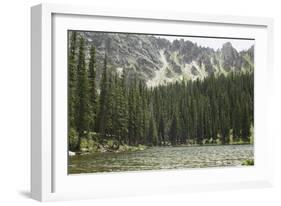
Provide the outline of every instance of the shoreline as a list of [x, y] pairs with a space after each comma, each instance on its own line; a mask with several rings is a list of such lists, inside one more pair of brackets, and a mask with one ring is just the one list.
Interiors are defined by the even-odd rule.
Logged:
[[[209, 144], [199, 145], [201, 144], [187, 145], [185, 144], [181, 145], [169, 146], [172, 147], [198, 147], [213, 146], [227, 146], [242, 145], [255, 145], [252, 143], [232, 143], [230, 144]], [[162, 147], [166, 147], [164, 146], [159, 146]]]
[[173, 145], [152, 146], [140, 145], [136, 146], [122, 145], [120, 146], [124, 149], [110, 150], [112, 149], [105, 149], [103, 146], [102, 150], [98, 151], [68, 151], [68, 156], [70, 157], [78, 155], [89, 155], [93, 154], [112, 153], [120, 153], [131, 152], [142, 151], [144, 150], [158, 147], [159, 148], [166, 148], [164, 147], [170, 148], [175, 147], [173, 148], [186, 147], [194, 148], [197, 147], [202, 147], [221, 146], [237, 146], [250, 145], [254, 146], [254, 144], [252, 143], [232, 143], [230, 144], [207, 144], [201, 145], [197, 144], [191, 145], [185, 144], [177, 145], [171, 146]]

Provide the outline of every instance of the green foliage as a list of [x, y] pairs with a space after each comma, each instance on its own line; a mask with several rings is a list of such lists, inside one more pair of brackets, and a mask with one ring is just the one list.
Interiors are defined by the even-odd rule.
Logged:
[[77, 73], [76, 69], [77, 65], [77, 60], [76, 56], [77, 50], [77, 34], [76, 32], [72, 32], [70, 36], [70, 44], [68, 52], [68, 114], [69, 120], [68, 118], [69, 124], [69, 126], [71, 129], [75, 127], [75, 106], [76, 102], [75, 93], [76, 84], [77, 76], [76, 72]]
[[174, 115], [173, 118], [171, 125], [169, 134], [170, 142], [172, 145], [176, 145], [178, 141], [180, 133], [179, 135], [180, 128], [179, 130], [179, 126], [178, 119], [177, 115]]
[[113, 132], [117, 139], [121, 142], [126, 142], [126, 138], [128, 134], [128, 109], [128, 105], [126, 97], [126, 90], [124, 82], [125, 80], [123, 76], [120, 80], [117, 76], [115, 76], [113, 92], [112, 94], [114, 95], [113, 97], [115, 104], [114, 111], [111, 112], [115, 115], [112, 115], [113, 128], [114, 132]]
[[97, 152], [99, 149], [99, 144], [95, 141], [91, 139], [87, 138], [81, 138], [80, 145], [80, 151], [85, 152]]
[[160, 118], [160, 120], [158, 134], [159, 135], [160, 145], [163, 145], [161, 144], [165, 145], [165, 140], [166, 142], [165, 135], [165, 125], [164, 120], [162, 115]]
[[81, 138], [86, 137], [87, 134], [89, 130], [90, 113], [89, 102], [89, 90], [88, 77], [86, 68], [85, 57], [85, 42], [83, 37], [80, 37], [77, 68], [77, 74], [76, 95], [77, 100], [76, 98], [75, 113], [76, 127], [79, 137], [79, 145], [80, 147]]
[[155, 146], [158, 145], [158, 136], [156, 127], [155, 122], [152, 117], [151, 119], [150, 117], [149, 127], [148, 140], [148, 144], [151, 145]]
[[108, 104], [109, 90], [109, 83], [107, 75], [107, 59], [105, 54], [104, 62], [104, 66], [101, 80], [100, 89], [101, 90], [99, 100], [99, 112], [97, 117], [96, 130], [104, 137], [102, 138], [106, 138], [106, 131], [108, 131], [108, 115], [109, 111], [107, 107], [108, 107], [109, 103]]
[[90, 56], [88, 73], [89, 89], [89, 95], [90, 117], [90, 121], [89, 126], [91, 131], [94, 131], [95, 129], [95, 124], [98, 108], [98, 97], [97, 93], [96, 76], [96, 61], [95, 52], [96, 54], [95, 47], [93, 46], [91, 46], [90, 51]]
[[69, 136], [69, 150], [72, 151], [76, 150], [78, 148], [79, 138], [77, 132], [74, 130], [76, 129], [70, 128], [68, 136]]
[[242, 163], [243, 166], [250, 166], [254, 165], [254, 160], [250, 159], [246, 159], [248, 160], [244, 160]]
[[79, 149], [80, 150], [84, 152], [88, 151], [88, 139], [86, 138], [80, 138]]
[[[89, 48], [89, 60], [85, 56], [86, 51], [85, 42], [82, 36], [79, 37], [79, 47], [77, 47], [77, 35], [73, 31], [70, 36], [68, 69], [69, 75], [68, 94], [69, 140], [70, 148], [78, 150], [85, 148], [85, 144], [89, 145], [94, 144], [90, 141], [101, 143], [105, 140], [112, 140], [120, 146], [127, 144], [131, 146], [146, 145], [154, 145], [206, 144], [253, 143], [253, 89], [254, 77], [253, 73], [231, 73], [226, 76], [222, 75], [218, 76], [211, 75], [203, 80], [189, 81], [185, 80], [171, 84], [157, 86], [149, 89], [144, 82], [136, 77], [130, 76], [124, 71], [121, 75], [114, 71], [108, 64], [106, 54], [104, 56], [102, 69], [97, 69], [96, 51], [94, 47]], [[101, 71], [101, 78], [97, 79], [97, 71]], [[96, 146], [87, 146], [88, 150]]]

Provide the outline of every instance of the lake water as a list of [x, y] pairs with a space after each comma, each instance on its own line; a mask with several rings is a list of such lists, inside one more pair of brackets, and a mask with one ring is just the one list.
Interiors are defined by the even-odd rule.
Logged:
[[117, 153], [101, 153], [86, 155], [78, 155], [69, 157], [69, 173], [72, 174], [85, 173], [106, 172], [129, 171], [151, 170], [168, 169], [198, 168], [234, 166], [241, 166], [243, 161], [249, 159], [254, 160], [254, 150], [253, 145], [227, 145], [225, 146], [219, 146], [177, 147], [154, 147], [141, 151]]

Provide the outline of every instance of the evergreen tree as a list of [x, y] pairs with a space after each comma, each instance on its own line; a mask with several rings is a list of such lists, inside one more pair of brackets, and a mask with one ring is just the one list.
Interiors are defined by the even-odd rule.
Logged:
[[128, 102], [128, 113], [129, 111], [128, 117], [129, 115], [128, 122], [128, 144], [132, 145], [135, 143], [136, 129], [136, 101], [135, 88], [135, 84], [134, 84], [130, 87], [129, 91]]
[[88, 80], [88, 76], [85, 63], [85, 45], [84, 38], [80, 36], [78, 60], [77, 69], [76, 99], [77, 97], [76, 104], [76, 123], [77, 131], [79, 136], [78, 147], [80, 147], [81, 138], [82, 138], [86, 137], [89, 130], [89, 117], [90, 111], [89, 106], [88, 87], [89, 89]]
[[241, 138], [241, 121], [242, 119], [240, 115], [242, 114], [241, 109], [241, 104], [236, 98], [235, 105], [233, 105], [233, 111], [232, 122], [233, 136], [233, 140], [235, 141], [239, 141], [239, 138]]
[[120, 85], [120, 89], [119, 104], [120, 108], [119, 113], [119, 119], [118, 117], [119, 125], [120, 135], [120, 139], [122, 139], [122, 142], [126, 142], [126, 138], [128, 135], [128, 108], [126, 84], [125, 82], [126, 80], [125, 74], [122, 74], [122, 77]]
[[93, 46], [91, 46], [90, 51], [89, 70], [88, 68], [89, 74], [89, 78], [88, 76], [89, 82], [89, 100], [91, 112], [90, 115], [91, 115], [90, 122], [90, 129], [91, 131], [95, 131], [95, 123], [97, 116], [97, 105], [98, 107], [97, 100], [97, 96], [96, 77], [96, 66], [95, 47]]
[[[69, 46], [68, 61], [68, 106], [69, 128], [68, 132], [70, 140], [69, 145], [71, 149], [79, 149], [81, 138], [86, 138], [89, 131], [97, 132], [102, 140], [107, 138], [114, 139], [120, 143], [132, 145], [142, 144], [155, 146], [164, 144], [168, 142], [173, 145], [192, 143], [202, 144], [207, 143], [215, 143], [219, 136], [221, 144], [229, 144], [231, 135], [234, 142], [242, 141], [246, 143], [250, 142], [251, 130], [254, 122], [253, 73], [231, 73], [227, 76], [223, 75], [217, 76], [211, 75], [203, 80], [189, 81], [189, 80], [148, 88], [145, 83], [136, 76], [132, 77], [129, 73], [125, 75], [125, 70], [121, 75], [107, 65], [107, 58], [105, 54], [103, 68], [101, 74], [101, 79], [96, 79], [96, 54], [95, 48], [91, 47], [89, 51], [90, 57], [87, 71], [85, 64], [85, 56], [86, 50], [82, 36], [79, 41], [79, 45], [77, 49], [77, 36], [76, 32], [71, 32]], [[74, 139], [78, 135], [78, 142]]]
[[203, 103], [203, 98], [201, 95], [199, 98], [198, 96], [197, 107], [197, 112], [198, 110], [197, 117], [198, 117], [197, 122], [197, 142], [200, 146], [201, 145], [203, 144], [204, 134], [204, 126], [205, 128], [204, 121], [204, 105], [203, 107], [204, 101]]
[[158, 137], [155, 121], [154, 122], [153, 117], [151, 117], [149, 123], [149, 131], [148, 136], [149, 140], [148, 141], [149, 145], [153, 145], [154, 146], [158, 145]]
[[123, 76], [121, 80], [116, 74], [115, 79], [114, 88], [114, 100], [115, 104], [111, 106], [114, 106], [112, 122], [113, 126], [114, 134], [117, 138], [119, 141], [124, 143], [126, 140], [126, 136], [128, 135], [128, 131], [127, 127], [128, 121], [127, 104], [126, 97], [126, 90], [124, 80], [125, 76], [124, 78]]
[[142, 85], [142, 90], [141, 94], [142, 104], [141, 121], [141, 125], [143, 134], [142, 135], [142, 139], [140, 143], [142, 144], [146, 144], [147, 142], [148, 126], [149, 121], [148, 119], [149, 115], [148, 106], [147, 101], [148, 103], [147, 91], [144, 85]]
[[115, 117], [116, 107], [116, 103], [115, 99], [116, 93], [115, 94], [116, 89], [115, 80], [114, 82], [114, 77], [111, 72], [109, 72], [108, 79], [108, 90], [105, 105], [105, 107], [107, 111], [107, 116], [105, 126], [105, 133], [110, 136], [113, 137], [115, 136], [114, 125], [115, 121], [116, 121]]
[[229, 111], [229, 105], [228, 98], [227, 98], [225, 93], [223, 94], [222, 95], [220, 104], [220, 108], [223, 108], [220, 111], [220, 130], [221, 140], [222, 144], [228, 144], [229, 142], [229, 134], [230, 128]]
[[176, 115], [174, 115], [172, 121], [169, 133], [169, 138], [172, 145], [176, 145], [177, 143], [177, 142], [179, 131], [178, 119]]
[[241, 136], [243, 141], [248, 142], [249, 142], [250, 132], [251, 124], [250, 119], [250, 115], [248, 107], [245, 104], [244, 109], [243, 115], [242, 117], [242, 121]]
[[96, 125], [97, 130], [101, 135], [104, 138], [106, 138], [106, 133], [108, 117], [108, 110], [106, 102], [107, 102], [108, 94], [108, 90], [109, 84], [107, 74], [107, 58], [105, 53], [103, 72], [102, 73], [100, 88], [101, 92], [100, 91], [99, 104], [99, 108], [97, 120]]
[[76, 102], [75, 94], [76, 80], [77, 76], [76, 72], [77, 64], [76, 56], [77, 46], [77, 34], [74, 30], [74, 32], [69, 32], [70, 40], [68, 54], [68, 118], [69, 124], [68, 122], [69, 128], [70, 129], [71, 128], [76, 130], [75, 121], [75, 100]]
[[163, 117], [163, 115], [161, 115], [159, 126], [159, 132], [158, 132], [160, 140], [161, 140], [162, 144], [166, 145], [165, 144], [165, 125]]

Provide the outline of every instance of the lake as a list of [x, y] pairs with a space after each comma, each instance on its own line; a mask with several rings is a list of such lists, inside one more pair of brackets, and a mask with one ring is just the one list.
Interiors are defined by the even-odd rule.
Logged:
[[172, 147], [152, 147], [142, 151], [127, 152], [119, 153], [112, 153], [108, 152], [85, 155], [78, 155], [69, 157], [69, 174], [71, 174], [105, 172], [132, 171], [148, 170], [171, 169], [198, 168], [216, 167], [235, 166], [241, 166], [242, 162], [247, 159], [254, 160], [254, 149], [253, 145], [224, 145], [222, 146], [198, 146], [190, 147], [186, 146]]

